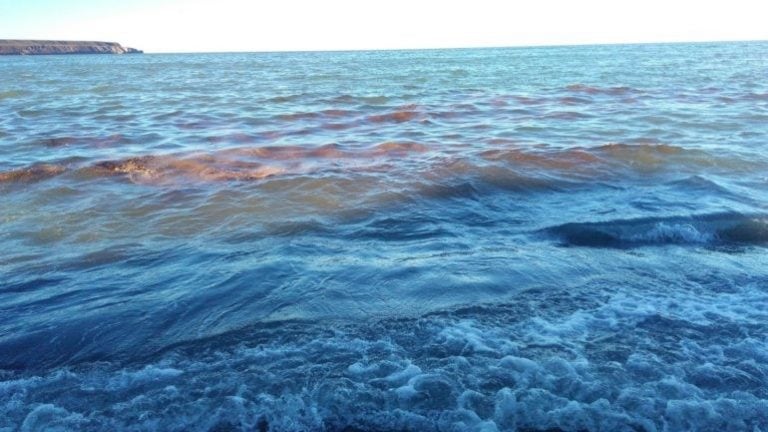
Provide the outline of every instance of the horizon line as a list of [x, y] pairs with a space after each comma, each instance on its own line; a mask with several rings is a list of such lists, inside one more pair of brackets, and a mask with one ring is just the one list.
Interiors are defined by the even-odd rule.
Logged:
[[[747, 43], [757, 43], [768, 42], [768, 39], [723, 39], [721, 40], [697, 40], [663, 41], [620, 42], [570, 43], [553, 43], [509, 45], [485, 45], [463, 46], [429, 47], [385, 48], [352, 48], [330, 49], [286, 49], [264, 50], [200, 51], [148, 51], [142, 48], [135, 49], [143, 50], [143, 54], [261, 54], [318, 53], [375, 52], [418, 51], [492, 49], [558, 48], [565, 47], [614, 46], [660, 45], [687, 44]], [[133, 45], [111, 40], [87, 40], [65, 39], [36, 39], [0, 38], [0, 40], [46, 42], [78, 42], [101, 43], [115, 43], [125, 47], [134, 47]]]
[[658, 45], [687, 44], [746, 43], [759, 43], [768, 42], [768, 39], [724, 39], [720, 40], [661, 41], [617, 42], [573, 43], [559, 43], [551, 44], [547, 43], [537, 44], [505, 45], [450, 46], [444, 47], [419, 47], [397, 48], [364, 48], [330, 49], [292, 49], [258, 50], [210, 51], [148, 51], [144, 50], [144, 54], [265, 54], [294, 53], [332, 53], [355, 52], [379, 52], [414, 51], [457, 50], [482, 49], [514, 49], [537, 48], [579, 47], [598, 46], [611, 46]]

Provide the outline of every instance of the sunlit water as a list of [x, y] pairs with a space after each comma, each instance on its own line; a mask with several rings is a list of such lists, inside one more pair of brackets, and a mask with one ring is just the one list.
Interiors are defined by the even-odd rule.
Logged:
[[20, 57], [0, 58], [0, 430], [333, 430], [768, 431], [768, 43], [735, 43], [393, 52]]

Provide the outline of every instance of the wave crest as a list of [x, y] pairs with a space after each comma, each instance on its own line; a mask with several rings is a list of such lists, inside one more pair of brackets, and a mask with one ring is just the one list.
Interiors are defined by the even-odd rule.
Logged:
[[569, 223], [547, 228], [543, 231], [558, 238], [566, 246], [573, 246], [607, 248], [630, 248], [644, 246], [655, 246], [671, 244], [688, 245], [768, 245], [768, 215], [743, 215], [739, 213], [724, 213], [685, 217], [649, 218], [614, 220], [602, 222], [578, 223]]

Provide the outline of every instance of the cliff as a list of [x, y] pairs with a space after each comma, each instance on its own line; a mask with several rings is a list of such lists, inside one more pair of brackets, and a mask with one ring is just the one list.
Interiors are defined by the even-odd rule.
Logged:
[[109, 42], [83, 41], [58, 41], [36, 40], [0, 40], [0, 55], [39, 55], [62, 54], [127, 54], [142, 53], [142, 51], [132, 48], [122, 47], [119, 43]]

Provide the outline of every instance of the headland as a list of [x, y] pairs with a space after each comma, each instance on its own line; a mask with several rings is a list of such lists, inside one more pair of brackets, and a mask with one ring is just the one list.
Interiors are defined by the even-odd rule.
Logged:
[[43, 40], [16, 40], [0, 39], [0, 55], [45, 55], [68, 54], [138, 54], [144, 52], [138, 49], [123, 47], [119, 43], [111, 42], [89, 41], [65, 41]]

